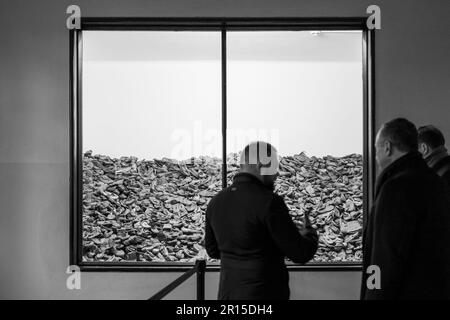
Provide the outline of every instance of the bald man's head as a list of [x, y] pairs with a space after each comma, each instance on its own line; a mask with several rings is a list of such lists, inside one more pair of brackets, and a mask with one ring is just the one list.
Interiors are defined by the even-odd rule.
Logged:
[[412, 122], [404, 118], [397, 118], [383, 124], [376, 137], [375, 147], [376, 151], [376, 159], [381, 171], [390, 164], [400, 157], [410, 152], [418, 151], [418, 135], [416, 127]]
[[270, 187], [273, 187], [275, 181], [278, 175], [279, 163], [277, 150], [269, 143], [260, 141], [256, 141], [249, 144], [245, 147], [241, 153], [240, 160], [240, 171], [243, 172], [249, 173], [257, 177], [265, 184]]

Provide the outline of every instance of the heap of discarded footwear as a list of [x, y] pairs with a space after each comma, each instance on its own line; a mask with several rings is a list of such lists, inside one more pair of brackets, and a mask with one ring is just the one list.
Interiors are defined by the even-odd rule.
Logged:
[[[193, 158], [183, 161], [167, 159], [139, 160], [135, 157], [122, 157], [118, 159], [102, 155], [94, 155], [89, 151], [83, 155], [83, 261], [110, 261], [188, 262], [206, 255], [202, 245], [204, 236], [204, 215], [208, 201], [222, 188], [222, 159], [206, 157]], [[361, 261], [362, 205], [362, 156], [356, 154], [343, 157], [308, 157], [302, 153], [294, 156], [282, 157], [280, 164], [282, 172], [276, 183], [276, 192], [283, 196], [295, 223], [301, 224], [305, 213], [309, 213], [312, 222], [320, 234], [319, 248], [314, 260], [319, 262], [352, 261]], [[238, 170], [238, 154], [230, 154], [227, 159], [228, 185]]]

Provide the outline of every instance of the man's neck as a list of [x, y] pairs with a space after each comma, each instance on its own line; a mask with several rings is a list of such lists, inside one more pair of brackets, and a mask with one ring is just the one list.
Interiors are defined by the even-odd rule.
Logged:
[[244, 173], [249, 174], [253, 176], [259, 180], [262, 181], [261, 177], [258, 173], [253, 170], [245, 168], [243, 168], [241, 167], [239, 171], [240, 173]]

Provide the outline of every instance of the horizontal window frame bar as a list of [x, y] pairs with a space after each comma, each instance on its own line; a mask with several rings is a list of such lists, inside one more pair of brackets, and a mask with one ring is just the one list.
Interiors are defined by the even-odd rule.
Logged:
[[87, 17], [81, 19], [81, 30], [88, 30], [158, 30], [205, 31], [218, 31], [222, 30], [233, 31], [279, 30], [277, 31], [291, 30], [367, 30], [366, 17], [340, 17], [298, 18], [292, 17], [238, 18], [204, 17], [182, 18], [156, 18], [138, 17], [130, 18], [118, 17], [114, 18], [106, 17]]
[[[179, 262], [175, 263], [167, 262], [131, 262], [127, 263], [119, 262], [90, 263], [84, 262], [78, 265], [80, 267], [80, 271], [85, 272], [166, 272], [184, 272], [191, 269], [196, 263], [187, 263]], [[362, 271], [362, 264], [358, 262], [341, 262], [343, 263], [334, 262], [332, 263], [309, 263], [302, 265], [291, 263], [285, 264], [289, 272], [298, 272], [321, 271], [327, 272], [340, 271]], [[207, 263], [206, 268], [206, 272], [220, 272], [220, 263]]]

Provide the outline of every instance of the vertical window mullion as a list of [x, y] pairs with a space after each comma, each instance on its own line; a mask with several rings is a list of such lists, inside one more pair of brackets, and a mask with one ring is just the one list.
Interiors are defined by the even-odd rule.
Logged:
[[83, 232], [83, 219], [82, 215], [83, 201], [83, 147], [82, 142], [83, 144], [82, 109], [82, 93], [83, 51], [83, 31], [76, 31], [77, 39], [76, 37], [77, 47], [77, 71], [77, 95], [76, 99], [77, 117], [77, 156], [77, 166], [78, 164], [77, 173], [77, 205], [76, 209], [77, 221], [77, 229], [78, 231], [76, 235], [77, 247], [77, 251], [76, 253], [78, 261], [82, 262], [82, 252], [83, 240], [82, 236]]
[[226, 146], [227, 142], [226, 132], [227, 126], [227, 88], [226, 84], [227, 78], [226, 66], [227, 68], [226, 57], [226, 31], [224, 27], [221, 32], [221, 70], [222, 78], [221, 76], [222, 82], [222, 155], [223, 159], [222, 170], [222, 187], [225, 188], [227, 187], [227, 150]]

